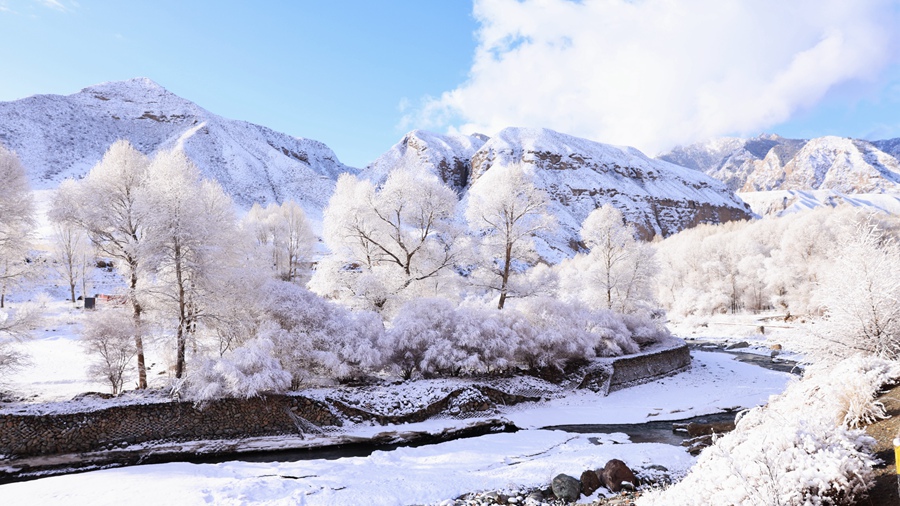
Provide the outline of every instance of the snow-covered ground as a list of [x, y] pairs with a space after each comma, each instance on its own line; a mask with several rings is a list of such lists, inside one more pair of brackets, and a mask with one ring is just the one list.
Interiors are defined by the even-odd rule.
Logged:
[[[694, 316], [678, 321], [670, 321], [668, 325], [673, 334], [684, 339], [689, 343], [699, 341], [712, 343], [722, 346], [737, 345], [735, 352], [747, 353], [777, 357], [782, 360], [799, 361], [802, 357], [784, 346], [800, 333], [809, 331], [803, 327], [807, 323], [806, 317], [793, 318], [785, 322], [785, 313], [765, 312], [761, 313], [722, 314], [698, 317]], [[744, 348], [743, 343], [749, 345]]]
[[[396, 505], [437, 503], [477, 490], [516, 490], [547, 485], [557, 473], [579, 476], [584, 469], [601, 467], [614, 457], [639, 470], [662, 465], [673, 477], [685, 474], [695, 460], [683, 448], [657, 443], [631, 443], [625, 434], [576, 434], [538, 429], [545, 426], [573, 424], [639, 423], [650, 420], [672, 420], [765, 403], [769, 396], [783, 391], [791, 376], [739, 362], [728, 354], [695, 351], [692, 370], [604, 397], [587, 391], [504, 409], [499, 415], [528, 430], [512, 434], [496, 434], [420, 447], [375, 452], [368, 456], [331, 460], [319, 459], [296, 462], [254, 463], [235, 461], [217, 464], [171, 463], [95, 471], [0, 486], [0, 504], [169, 504], [375, 504]], [[84, 355], [74, 338], [75, 323], [67, 323], [65, 314], [77, 319], [74, 311], [61, 311], [56, 325], [47, 328], [33, 340], [22, 344], [32, 355], [33, 365], [7, 385], [44, 399], [63, 399], [85, 390], [103, 390], [103, 385], [91, 383], [84, 374]], [[368, 436], [387, 431], [435, 431], [473, 421], [444, 418], [420, 423], [389, 427], [361, 425], [347, 427], [340, 435]], [[417, 387], [412, 383], [407, 394], [415, 397]]]
[[401, 505], [437, 503], [475, 490], [497, 490], [544, 486], [560, 471], [579, 476], [582, 470], [600, 468], [611, 458], [619, 458], [631, 464], [662, 465], [674, 473], [684, 473], [694, 460], [682, 448], [661, 444], [623, 444], [624, 435], [596, 435], [534, 430], [508, 434], [497, 434], [415, 448], [402, 448], [387, 452], [378, 451], [367, 457], [275, 463], [230, 462], [218, 464], [196, 464], [178, 463], [122, 468], [49, 478], [0, 486], [0, 500], [4, 504], [81, 505], [190, 505], [205, 504], [228, 505], [264, 504], [275, 505]]

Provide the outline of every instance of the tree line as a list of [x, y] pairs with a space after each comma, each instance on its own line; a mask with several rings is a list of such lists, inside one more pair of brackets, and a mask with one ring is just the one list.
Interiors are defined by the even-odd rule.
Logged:
[[[434, 175], [395, 170], [381, 185], [347, 174], [340, 177], [323, 217], [323, 244], [319, 243], [301, 207], [293, 201], [254, 207], [240, 219], [231, 200], [216, 182], [205, 179], [182, 150], [162, 151], [148, 158], [124, 140], [117, 141], [83, 179], [62, 182], [48, 212], [54, 227], [52, 265], [58, 270], [74, 303], [77, 288], [87, 295], [96, 258], [111, 263], [122, 282], [128, 310], [102, 311], [84, 321], [82, 337], [95, 360], [93, 372], [119, 392], [133, 363], [139, 389], [148, 385], [144, 340], [171, 342], [167, 359], [173, 383], [184, 384], [192, 367], [199, 377], [223, 370], [282, 370], [290, 388], [297, 388], [316, 375], [343, 378], [362, 372], [391, 369], [401, 376], [494, 373], [512, 368], [561, 367], [573, 360], [632, 352], [665, 334], [650, 287], [655, 270], [652, 249], [637, 240], [616, 209], [605, 205], [587, 219], [581, 236], [587, 247], [573, 259], [554, 266], [544, 264], [535, 250], [535, 234], [554, 230], [545, 194], [533, 185], [527, 166], [493, 169], [462, 199]], [[2, 258], [9, 260], [3, 272], [27, 272], [33, 263], [34, 212], [23, 169], [13, 153], [3, 150], [1, 158], [17, 176], [2, 202], [20, 202], [14, 213], [3, 213]], [[3, 294], [26, 276], [3, 275]], [[456, 323], [441, 322], [435, 315], [442, 314]], [[7, 343], [14, 330], [1, 330]], [[309, 317], [295, 322], [304, 307]]]

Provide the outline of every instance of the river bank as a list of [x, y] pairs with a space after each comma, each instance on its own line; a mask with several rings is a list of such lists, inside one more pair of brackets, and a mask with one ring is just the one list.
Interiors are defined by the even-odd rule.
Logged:
[[[429, 445], [375, 451], [364, 457], [319, 458], [292, 462], [243, 462], [239, 460], [209, 464], [177, 463], [142, 465], [44, 478], [38, 480], [0, 485], [0, 499], [11, 504], [24, 501], [61, 505], [79, 500], [96, 504], [160, 504], [194, 504], [210, 500], [224, 504], [254, 504], [386, 504], [430, 504], [475, 491], [544, 486], [558, 473], [576, 474], [585, 469], [602, 467], [609, 459], [622, 459], [637, 472], [652, 472], [659, 465], [675, 478], [689, 469], [695, 460], [684, 448], [660, 443], [635, 443], [625, 434], [577, 434], [539, 428], [565, 424], [609, 424], [675, 420], [765, 403], [770, 395], [781, 392], [790, 376], [739, 362], [726, 354], [694, 350], [691, 370], [605, 395], [585, 390], [500, 408], [498, 413], [480, 419], [500, 417], [523, 430], [513, 433], [499, 433]], [[477, 422], [479, 418], [443, 418], [388, 427], [362, 423], [344, 426], [338, 436], [372, 437], [384, 432], [440, 431], [444, 428]], [[152, 491], [135, 498], [133, 492], [149, 482], [155, 483]], [[250, 441], [228, 441], [248, 448]]]

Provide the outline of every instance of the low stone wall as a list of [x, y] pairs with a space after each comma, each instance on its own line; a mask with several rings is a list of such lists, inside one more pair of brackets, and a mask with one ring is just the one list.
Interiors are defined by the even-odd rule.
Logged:
[[[324, 403], [301, 396], [272, 395], [260, 398], [215, 400], [199, 406], [189, 402], [168, 402], [111, 406], [103, 409], [67, 414], [0, 414], [0, 459], [19, 458], [110, 450], [140, 443], [209, 440], [317, 432], [319, 427], [340, 426], [343, 420], [370, 420], [380, 424], [417, 422], [456, 409], [457, 414], [484, 412], [495, 406], [539, 400], [535, 398], [509, 394], [484, 385], [474, 385], [452, 392], [446, 397], [418, 411], [400, 416], [383, 416], [365, 412], [333, 399]], [[680, 372], [690, 366], [690, 352], [683, 340], [672, 338], [641, 354], [598, 361], [587, 371], [582, 387], [606, 393]]]
[[577, 388], [588, 389], [605, 395], [611, 392], [632, 386], [649, 382], [659, 378], [676, 374], [690, 368], [691, 360], [689, 347], [682, 339], [671, 337], [638, 354], [620, 357], [597, 359], [590, 364], [584, 371], [584, 375]]
[[98, 410], [70, 414], [26, 415], [10, 414], [0, 415], [0, 455], [19, 457], [95, 451], [151, 441], [180, 441], [303, 433], [316, 426], [334, 426], [342, 423], [324, 404], [303, 397], [274, 395], [261, 398], [216, 400], [198, 406], [188, 402], [172, 402], [116, 406]]
[[674, 338], [662, 344], [661, 349], [653, 350], [642, 354], [617, 358], [612, 362], [612, 373], [609, 383], [608, 392], [619, 390], [635, 385], [649, 382], [661, 377], [668, 376], [680, 372], [689, 368], [691, 364], [690, 350], [687, 344], [681, 339]]

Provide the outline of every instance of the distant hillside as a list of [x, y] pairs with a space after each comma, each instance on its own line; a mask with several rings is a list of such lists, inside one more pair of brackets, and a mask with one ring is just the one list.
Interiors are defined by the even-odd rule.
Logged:
[[657, 158], [701, 171], [726, 183], [730, 189], [741, 192], [780, 190], [833, 190], [843, 194], [900, 192], [900, 139], [870, 142], [864, 140], [834, 137], [824, 137], [807, 140], [787, 139], [772, 135], [764, 135], [752, 139], [726, 138], [677, 148]]
[[562, 227], [558, 235], [544, 237], [548, 250], [541, 253], [548, 259], [569, 254], [578, 247], [578, 232], [582, 222], [592, 210], [608, 202], [618, 207], [645, 237], [666, 236], [699, 223], [715, 223], [751, 217], [749, 208], [719, 181], [695, 171], [650, 158], [634, 148], [622, 148], [599, 143], [544, 129], [507, 128], [492, 138], [441, 135], [418, 131], [411, 132], [362, 173], [376, 180], [382, 179], [391, 169], [402, 168], [431, 171], [464, 194], [468, 188], [479, 183], [479, 176], [497, 166], [525, 165], [534, 167], [534, 183], [551, 195], [551, 209]]
[[850, 206], [862, 209], [900, 215], [900, 193], [870, 193], [848, 194], [842, 193], [832, 190], [774, 190], [768, 191], [739, 193], [739, 195], [752, 209], [755, 213], [761, 216], [780, 216], [796, 212], [822, 207]]
[[120, 138], [127, 139], [144, 153], [181, 146], [206, 176], [218, 180], [240, 205], [247, 207], [254, 202], [268, 203], [293, 198], [316, 218], [332, 193], [337, 174], [357, 169], [344, 166], [327, 146], [315, 140], [292, 137], [255, 124], [223, 118], [169, 92], [149, 79], [139, 78], [126, 81], [106, 83], [89, 87], [69, 96], [39, 95], [15, 101], [0, 103], [0, 143], [17, 152], [29, 175], [33, 187], [37, 189], [54, 188], [63, 178], [84, 176], [113, 142]]

